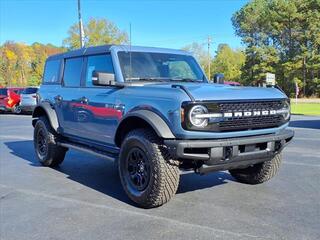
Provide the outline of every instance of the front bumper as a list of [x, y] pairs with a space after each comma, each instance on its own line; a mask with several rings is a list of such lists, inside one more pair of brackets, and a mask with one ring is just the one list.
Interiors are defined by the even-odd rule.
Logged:
[[214, 140], [164, 140], [164, 143], [167, 147], [172, 157], [171, 158], [185, 160], [202, 161], [203, 165], [197, 170], [201, 173], [245, 167], [257, 163], [272, 159], [276, 154], [280, 153], [285, 146], [290, 142], [294, 135], [294, 131], [290, 129], [285, 129], [277, 133], [264, 135], [237, 138], [233, 138]]

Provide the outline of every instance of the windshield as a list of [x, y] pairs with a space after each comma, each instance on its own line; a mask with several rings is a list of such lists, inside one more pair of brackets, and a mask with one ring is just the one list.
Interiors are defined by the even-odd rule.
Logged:
[[203, 73], [196, 61], [192, 56], [166, 53], [137, 52], [126, 52], [122, 51], [118, 52], [118, 56], [123, 76], [125, 81], [198, 81], [202, 82], [205, 78]]

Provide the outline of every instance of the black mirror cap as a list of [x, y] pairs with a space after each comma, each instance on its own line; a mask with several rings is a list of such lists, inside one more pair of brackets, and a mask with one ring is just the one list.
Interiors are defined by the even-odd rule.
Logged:
[[224, 74], [220, 73], [216, 73], [215, 75], [214, 73], [213, 81], [214, 83], [223, 84], [224, 84]]
[[112, 86], [116, 84], [115, 79], [115, 75], [114, 73], [110, 73], [94, 71], [92, 73], [92, 81], [93, 85], [104, 86]]

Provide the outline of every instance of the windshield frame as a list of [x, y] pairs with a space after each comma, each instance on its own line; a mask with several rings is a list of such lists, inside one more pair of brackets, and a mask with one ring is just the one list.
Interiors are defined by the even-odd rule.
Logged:
[[[111, 46], [110, 50], [114, 64], [114, 68], [117, 82], [126, 83], [145, 83], [145, 81], [130, 81], [125, 81], [118, 56], [118, 52], [124, 51], [125, 52], [137, 52], [156, 53], [173, 54], [191, 56], [194, 60], [194, 62], [196, 66], [199, 70], [203, 76], [203, 80], [198, 82], [201, 83], [208, 83], [208, 80], [206, 75], [202, 68], [192, 54], [188, 52], [182, 50], [178, 50], [161, 48], [146, 47], [130, 46], [119, 45], [117, 46]], [[178, 81], [166, 81], [173, 84], [180, 82]], [[146, 81], [147, 82], [151, 83], [151, 81]]]

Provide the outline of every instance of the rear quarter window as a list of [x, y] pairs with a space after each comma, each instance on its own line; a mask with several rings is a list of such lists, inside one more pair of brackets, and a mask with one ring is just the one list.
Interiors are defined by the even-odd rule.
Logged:
[[47, 61], [45, 67], [44, 75], [43, 79], [43, 83], [58, 83], [60, 82], [59, 75], [60, 64], [60, 60], [49, 60], [51, 61]]

